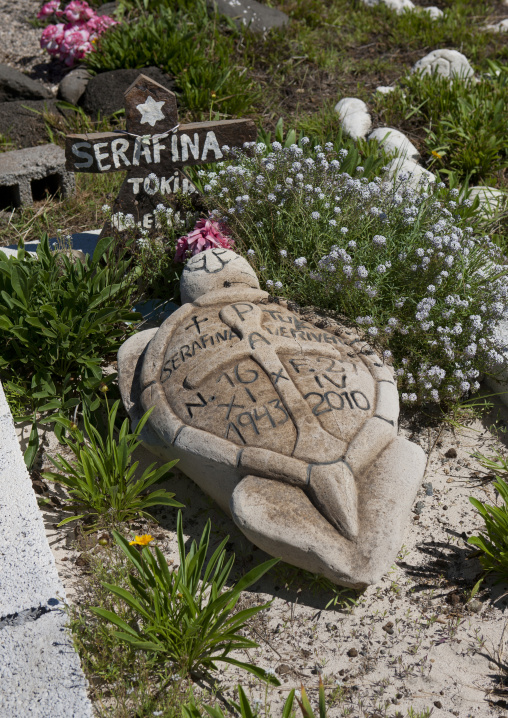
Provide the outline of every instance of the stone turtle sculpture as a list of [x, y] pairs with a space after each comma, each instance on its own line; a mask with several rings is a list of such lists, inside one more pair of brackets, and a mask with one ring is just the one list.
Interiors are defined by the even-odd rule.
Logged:
[[190, 258], [180, 279], [183, 305], [157, 329], [144, 331], [127, 340], [118, 353], [119, 383], [123, 400], [134, 424], [150, 407], [155, 407], [141, 435], [145, 445], [162, 459], [179, 458], [179, 468], [214, 499], [254, 544], [268, 553], [345, 586], [362, 587], [377, 582], [395, 559], [409, 512], [424, 472], [425, 458], [422, 449], [397, 435], [398, 395], [392, 372], [354, 332], [342, 327], [338, 335], [316, 327], [260, 289], [257, 277], [248, 262], [230, 250], [213, 249]]

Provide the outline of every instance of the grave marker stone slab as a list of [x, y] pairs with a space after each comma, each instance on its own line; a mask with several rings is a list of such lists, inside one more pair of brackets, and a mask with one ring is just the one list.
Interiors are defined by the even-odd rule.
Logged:
[[[77, 172], [101, 173], [127, 170], [127, 175], [113, 206], [111, 221], [117, 235], [135, 225], [154, 236], [161, 229], [156, 209], [159, 204], [169, 206], [172, 195], [180, 190], [187, 194], [197, 191], [182, 169], [187, 166], [219, 161], [224, 158], [222, 146], [239, 147], [256, 139], [256, 128], [252, 120], [230, 120], [179, 125], [176, 98], [173, 92], [147, 77], [141, 74], [125, 93], [126, 131], [69, 135], [66, 139], [66, 154], [67, 168]], [[110, 231], [109, 225], [102, 231]]]
[[402, 533], [426, 464], [422, 449], [397, 435], [398, 393], [392, 372], [355, 333], [343, 327], [335, 334], [315, 326], [260, 289], [256, 275], [246, 260], [229, 250], [215, 249], [191, 257], [182, 274], [181, 295], [185, 303], [157, 329], [141, 333], [123, 345], [118, 356], [120, 390], [129, 415], [136, 422], [148, 408], [154, 407], [142, 439], [158, 456], [180, 459], [179, 468], [217, 501], [250, 540], [268, 553], [342, 584], [357, 587], [376, 582], [393, 562], [402, 540]]

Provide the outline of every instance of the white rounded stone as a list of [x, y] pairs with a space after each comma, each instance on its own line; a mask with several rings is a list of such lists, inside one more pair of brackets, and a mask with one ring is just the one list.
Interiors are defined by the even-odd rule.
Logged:
[[403, 133], [395, 129], [386, 127], [381, 127], [375, 129], [368, 137], [369, 140], [377, 140], [386, 152], [390, 154], [396, 154], [400, 157], [405, 157], [417, 159], [421, 156], [417, 149]]
[[419, 12], [426, 13], [430, 16], [430, 19], [434, 20], [441, 19], [444, 15], [443, 11], [439, 8], [435, 6], [430, 6], [426, 7], [421, 7]]
[[397, 88], [390, 86], [379, 86], [376, 88], [376, 92], [378, 92], [382, 94], [388, 94], [394, 91]]
[[382, 4], [386, 5], [389, 8], [399, 14], [406, 11], [411, 11], [415, 9], [414, 3], [410, 0], [362, 0], [365, 5], [372, 7]]
[[490, 24], [485, 27], [486, 30], [489, 30], [495, 32], [508, 32], [508, 18], [505, 19], [495, 24]]
[[396, 181], [402, 181], [401, 175], [408, 174], [407, 184], [415, 189], [417, 189], [423, 185], [425, 181], [432, 182], [436, 182], [436, 176], [412, 160], [406, 159], [396, 158], [391, 161], [387, 167], [387, 177]]
[[473, 200], [477, 197], [479, 198], [480, 204], [478, 211], [482, 215], [487, 216], [494, 213], [502, 208], [505, 203], [508, 196], [506, 192], [495, 188], [484, 186], [475, 186], [470, 189], [469, 199]]
[[406, 11], [411, 11], [415, 9], [414, 3], [410, 0], [383, 0], [383, 4], [384, 4], [389, 8], [394, 11], [398, 14], [400, 14]]
[[344, 98], [339, 101], [335, 107], [335, 111], [339, 114], [343, 131], [353, 139], [365, 138], [372, 127], [372, 121], [366, 103], [357, 98]]
[[229, 249], [215, 248], [195, 255], [189, 259], [183, 271], [180, 284], [181, 296], [182, 303], [193, 302], [202, 295], [214, 290], [230, 287], [237, 288], [243, 286], [247, 288], [259, 289], [259, 282], [255, 272], [246, 259]]
[[467, 79], [473, 77], [474, 72], [467, 59], [463, 54], [455, 50], [443, 49], [439, 49], [431, 52], [416, 63], [412, 69], [412, 72], [419, 72], [422, 74], [429, 74], [436, 73], [444, 77]]

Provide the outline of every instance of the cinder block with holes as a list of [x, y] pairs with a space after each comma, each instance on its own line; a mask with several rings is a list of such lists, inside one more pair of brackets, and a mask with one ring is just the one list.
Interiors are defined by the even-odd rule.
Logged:
[[74, 173], [65, 170], [65, 154], [63, 149], [53, 144], [47, 144], [39, 146], [6, 152], [0, 154], [0, 209], [4, 209], [29, 205], [36, 201], [44, 199], [47, 193], [51, 195], [59, 194], [64, 198], [73, 194], [75, 187]]

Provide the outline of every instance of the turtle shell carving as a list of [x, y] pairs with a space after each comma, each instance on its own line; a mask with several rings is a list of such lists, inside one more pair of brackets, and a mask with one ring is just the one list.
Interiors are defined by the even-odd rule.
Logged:
[[[119, 353], [120, 386], [125, 403], [134, 420], [154, 405], [144, 442], [160, 455], [180, 458], [180, 468], [219, 502], [252, 541], [274, 555], [348, 585], [366, 585], [385, 570], [386, 560], [372, 559], [379, 554], [379, 528], [371, 532], [380, 515], [366, 516], [366, 508], [377, 509], [373, 495], [367, 501], [365, 492], [383, 479], [389, 485], [400, 471], [395, 465], [388, 476], [385, 461], [399, 463], [403, 454], [411, 455], [406, 474], [406, 496], [397, 496], [401, 485], [387, 490], [386, 499], [399, 502], [393, 517], [400, 521], [400, 507], [407, 513], [423, 472], [423, 451], [397, 436], [398, 395], [392, 372], [355, 333], [342, 327], [337, 334], [314, 326], [284, 304], [274, 302], [260, 288], [248, 263], [230, 250], [210, 250], [189, 260], [182, 277], [182, 295], [190, 300], [166, 320], [157, 331], [145, 332], [128, 341]], [[402, 529], [385, 526], [385, 544], [393, 549], [393, 535], [399, 536]], [[319, 538], [309, 536], [318, 531], [325, 551], [319, 550]], [[331, 551], [337, 558], [324, 558]]]

